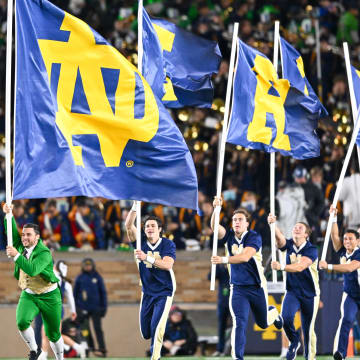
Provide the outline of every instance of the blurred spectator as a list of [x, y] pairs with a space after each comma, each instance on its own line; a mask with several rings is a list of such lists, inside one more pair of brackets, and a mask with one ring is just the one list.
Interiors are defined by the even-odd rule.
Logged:
[[343, 202], [344, 224], [346, 228], [357, 229], [360, 225], [360, 174], [355, 172], [355, 171], [352, 167], [350, 176], [344, 178], [342, 188], [339, 197], [339, 201]]
[[340, 18], [338, 26], [337, 37], [337, 42], [340, 46], [343, 42], [347, 42], [350, 46], [359, 43], [359, 22], [358, 15], [359, 17], [359, 12], [358, 8], [359, 6], [358, 2], [353, 1], [349, 1], [348, 9]]
[[306, 178], [307, 170], [302, 167], [298, 167], [293, 171], [294, 183], [289, 185], [283, 184], [279, 184], [279, 190], [276, 196], [279, 204], [279, 212], [277, 224], [286, 238], [290, 238], [292, 229], [297, 222], [306, 222], [305, 213], [307, 207], [304, 190], [301, 185], [302, 179]]
[[101, 220], [96, 210], [90, 207], [89, 203], [84, 199], [79, 199], [77, 203], [69, 213], [69, 217], [72, 235], [74, 237], [77, 247], [82, 249], [91, 250], [96, 248], [101, 249], [105, 248], [103, 229], [101, 226]]
[[318, 167], [313, 167], [310, 172], [310, 177], [309, 181], [304, 178], [298, 180], [301, 184], [304, 190], [305, 194], [305, 198], [307, 205], [305, 212], [307, 222], [312, 230], [312, 233], [310, 237], [312, 244], [316, 242], [318, 237], [321, 235], [320, 230], [320, 218], [323, 212], [325, 207], [324, 196], [324, 192], [322, 186], [322, 178], [323, 176], [322, 169]]
[[[107, 294], [104, 282], [102, 276], [97, 271], [93, 259], [89, 258], [85, 258], [82, 263], [82, 272], [77, 277], [75, 281], [74, 292], [75, 301], [79, 324], [83, 334], [88, 333], [87, 343], [90, 351], [94, 352], [95, 356], [106, 357], [106, 349], [103, 331], [102, 328], [102, 318], [106, 315], [107, 307]], [[93, 324], [95, 332], [97, 344], [97, 349], [95, 345], [89, 324], [90, 318]]]
[[173, 356], [181, 355], [186, 356], [192, 355], [195, 353], [197, 346], [197, 335], [195, 330], [190, 320], [187, 319], [185, 311], [174, 305], [170, 310], [169, 317], [164, 336], [164, 339], [162, 351], [163, 354], [169, 354]]
[[70, 231], [68, 221], [65, 215], [58, 210], [56, 200], [50, 198], [45, 204], [45, 209], [43, 213], [39, 216], [39, 224], [41, 233], [41, 237], [44, 242], [49, 249], [59, 250], [61, 246], [70, 246], [71, 244]]

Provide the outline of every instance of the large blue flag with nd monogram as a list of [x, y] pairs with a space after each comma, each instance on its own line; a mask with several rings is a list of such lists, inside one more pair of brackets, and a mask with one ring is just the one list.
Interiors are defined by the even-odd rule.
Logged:
[[[355, 68], [356, 67], [351, 66], [352, 75], [354, 92], [356, 101], [356, 108], [359, 109], [360, 103], [360, 71]], [[360, 131], [357, 136], [357, 138], [356, 142], [359, 147], [360, 145]], [[356, 121], [356, 119], [353, 120]]]
[[207, 107], [211, 107], [213, 96], [213, 86], [211, 80], [212, 75], [218, 72], [221, 59], [221, 54], [217, 43], [197, 36], [178, 27], [174, 24], [166, 20], [150, 18], [145, 9], [143, 9], [143, 74], [155, 93], [161, 98], [166, 107], [173, 108], [178, 108], [186, 106]]
[[279, 79], [271, 62], [267, 57], [255, 49], [238, 40], [237, 55], [237, 61], [234, 79], [233, 94], [233, 100], [227, 142], [243, 146], [247, 148], [262, 150], [269, 152], [277, 151], [284, 155], [293, 157], [297, 159], [304, 159], [319, 156], [320, 152], [320, 143], [316, 131], [318, 119], [323, 115], [319, 108], [313, 109], [310, 105], [312, 100], [307, 99], [308, 95], [304, 94], [287, 79]]
[[18, 0], [16, 10], [17, 27], [16, 112], [14, 199], [29, 198], [59, 197], [75, 195], [99, 196], [111, 199], [133, 199], [182, 207], [197, 209], [197, 179], [192, 157], [182, 136], [168, 112], [135, 67], [84, 22], [59, 9], [46, 0]]

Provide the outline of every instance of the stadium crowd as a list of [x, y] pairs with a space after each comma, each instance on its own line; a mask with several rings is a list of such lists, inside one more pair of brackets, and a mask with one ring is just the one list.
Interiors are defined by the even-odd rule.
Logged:
[[[355, 1], [315, 1], [305, 0], [289, 1], [223, 0], [219, 1], [159, 0], [148, 0], [143, 3], [151, 15], [166, 18], [200, 36], [217, 41], [223, 56], [219, 72], [214, 78], [214, 101], [211, 109], [188, 108], [171, 110], [172, 115], [184, 136], [193, 156], [199, 180], [199, 204], [202, 215], [190, 210], [152, 204], [142, 204], [142, 215], [158, 215], [165, 225], [165, 235], [176, 242], [177, 249], [208, 248], [211, 244], [210, 218], [213, 210], [212, 199], [216, 191], [216, 169], [219, 139], [223, 116], [232, 30], [234, 21], [240, 22], [239, 37], [272, 59], [274, 18], [280, 20], [282, 35], [302, 53], [307, 77], [328, 110], [329, 116], [319, 122], [318, 133], [321, 143], [321, 157], [302, 161], [276, 155], [276, 174], [277, 212], [284, 229], [291, 228], [292, 216], [298, 219], [304, 216], [313, 229], [312, 242], [321, 242], [325, 230], [329, 207], [352, 132], [352, 124], [349, 94], [341, 42], [348, 41], [351, 52], [352, 65], [360, 67], [359, 10]], [[125, 200], [113, 201], [100, 198], [87, 198], [73, 197], [57, 199], [39, 199], [15, 201], [14, 215], [20, 228], [26, 222], [39, 222], [41, 229], [41, 236], [53, 249], [110, 249], [125, 250], [129, 248], [124, 221], [133, 202]], [[251, 228], [262, 234], [264, 246], [269, 246], [270, 240], [267, 218], [269, 207], [269, 157], [267, 153], [245, 149], [228, 144], [226, 151], [223, 188], [224, 207], [221, 220], [225, 224], [230, 223], [233, 210], [240, 206], [246, 208], [252, 215]], [[133, 63], [137, 64], [137, 2], [125, 0], [52, 0], [54, 4], [82, 19], [101, 34]], [[6, 0], [0, 0], [0, 58], [5, 60], [6, 34]], [[316, 72], [315, 31], [315, 21], [319, 21], [322, 78], [320, 83]], [[345, 214], [345, 223], [350, 212], [359, 221], [355, 226], [360, 226], [360, 204], [353, 200]], [[2, 150], [0, 162], [0, 195], [2, 201], [5, 197], [4, 159]], [[0, 133], [4, 134], [4, 89], [0, 89]], [[5, 84], [5, 61], [0, 61], [0, 83]], [[351, 163], [352, 172], [358, 172], [358, 162], [355, 155]], [[0, 249], [4, 249], [6, 245], [5, 236], [1, 230]], [[340, 208], [338, 220], [342, 223]]]

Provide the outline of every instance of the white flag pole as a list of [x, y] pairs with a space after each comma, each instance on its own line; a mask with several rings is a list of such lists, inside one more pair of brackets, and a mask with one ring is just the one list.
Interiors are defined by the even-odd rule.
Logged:
[[[352, 136], [346, 156], [343, 165], [335, 193], [334, 198], [332, 203], [333, 207], [336, 207], [341, 190], [346, 171], [350, 160], [351, 156], [356, 140], [357, 136], [359, 132], [360, 124], [359, 117], [360, 113], [358, 107], [357, 114], [357, 118], [355, 124], [354, 130]], [[321, 260], [325, 260], [328, 247], [331, 230], [332, 225], [334, 217], [334, 212], [330, 212], [330, 214], [327, 226]]]
[[[10, 206], [12, 201], [11, 190], [11, 94], [11, 85], [12, 63], [12, 43], [13, 35], [12, 37], [13, 17], [13, 0], [8, 0], [7, 5], [7, 21], [6, 66], [6, 78], [5, 101], [5, 158], [6, 180], [6, 203]], [[6, 214], [7, 226], [7, 242], [9, 246], [13, 246], [12, 235], [12, 212]]]
[[[142, 69], [143, 49], [143, 43], [142, 39], [143, 31], [143, 0], [139, 0], [138, 7], [138, 70], [142, 75]], [[137, 230], [136, 234], [136, 248], [137, 250], [141, 250], [141, 201], [136, 201], [136, 215], [137, 213], [136, 222], [136, 226]]]
[[[352, 112], [352, 116], [354, 124], [355, 126], [355, 122], [357, 118], [357, 109], [356, 100], [353, 83], [353, 82], [350, 59], [348, 46], [347, 42], [344, 42], [343, 45], [345, 60], [346, 69], [348, 81], [350, 97]], [[359, 166], [359, 171], [360, 169], [360, 148], [358, 144], [357, 147], [357, 151]]]
[[[219, 159], [218, 163], [217, 180], [217, 189], [216, 196], [220, 198], [221, 196], [222, 183], [224, 163], [225, 149], [228, 130], [228, 125], [231, 93], [233, 82], [234, 73], [235, 53], [237, 46], [238, 32], [238, 28], [239, 24], [235, 22], [234, 26], [231, 52], [229, 68], [229, 76], [228, 78], [226, 95], [224, 116], [223, 125], [223, 129], [221, 139]], [[213, 242], [213, 246], [212, 255], [215, 256], [217, 255], [218, 238], [219, 220], [220, 216], [221, 206], [217, 206], [215, 209], [214, 227]], [[211, 275], [210, 290], [213, 291], [215, 290], [216, 271], [216, 265], [212, 263], [211, 270]]]
[[[270, 212], [275, 216], [275, 152], [271, 152], [270, 155]], [[280, 41], [279, 34], [279, 21], [275, 21], [274, 40], [274, 50], [273, 65], [275, 70], [277, 74], [278, 61], [279, 39]], [[276, 255], [275, 232], [275, 223], [270, 223], [271, 237], [271, 253], [272, 261], [276, 261]], [[277, 271], [272, 269], [272, 275], [273, 283], [277, 283]]]
[[318, 95], [321, 102], [322, 102], [322, 81], [321, 62], [320, 38], [319, 19], [315, 19], [315, 29], [316, 49], [316, 55], [317, 73], [318, 91]]

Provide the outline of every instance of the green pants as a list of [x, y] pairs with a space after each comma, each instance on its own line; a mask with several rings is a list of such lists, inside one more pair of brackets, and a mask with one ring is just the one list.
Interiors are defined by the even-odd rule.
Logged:
[[18, 304], [16, 312], [16, 318], [17, 326], [20, 331], [26, 330], [37, 315], [40, 312], [43, 322], [46, 335], [51, 342], [57, 342], [61, 336], [60, 328], [62, 307], [62, 301], [59, 287], [51, 292], [39, 295], [35, 294], [30, 294], [24, 291], [22, 291]]

